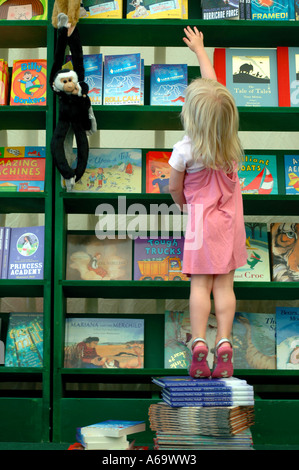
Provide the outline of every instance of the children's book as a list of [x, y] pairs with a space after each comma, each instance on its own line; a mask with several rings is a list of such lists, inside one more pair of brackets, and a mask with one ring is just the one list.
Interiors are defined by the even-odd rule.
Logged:
[[[91, 148], [89, 151], [88, 162], [85, 172], [80, 181], [76, 182], [71, 192], [109, 193], [141, 193], [142, 161], [142, 154], [141, 149], [113, 149]], [[75, 159], [71, 166], [76, 167], [77, 149], [73, 149]]]
[[299, 308], [293, 307], [276, 307], [276, 320], [277, 330], [276, 334], [277, 346], [277, 369], [299, 369]]
[[142, 101], [141, 92], [141, 57], [139, 53], [134, 54], [108, 55], [104, 56], [104, 72], [103, 95], [103, 105], [140, 105]]
[[259, 21], [264, 20], [272, 21], [275, 20], [285, 21], [289, 20], [289, 0], [272, 0], [269, 2], [263, 2], [259, 0], [251, 0], [251, 19]]
[[260, 107], [279, 106], [279, 94], [281, 91], [278, 86], [277, 71], [277, 62], [276, 49], [244, 49], [216, 48], [214, 51], [214, 66], [218, 81], [227, 87], [234, 97], [237, 106]]
[[67, 236], [67, 258], [66, 279], [75, 280], [132, 280], [132, 240], [129, 238], [111, 238], [100, 239], [95, 235], [83, 234], [85, 233], [75, 234], [69, 233]]
[[10, 105], [24, 106], [25, 105], [35, 105], [37, 106], [46, 105], [47, 72], [47, 61], [43, 59], [30, 59], [28, 60], [15, 60], [13, 63], [11, 87]]
[[14, 158], [0, 158], [0, 192], [39, 192], [44, 191], [45, 177], [45, 158], [21, 158], [18, 157]]
[[172, 152], [162, 151], [149, 151], [146, 155], [146, 193], [160, 193], [162, 194], [169, 193], [169, 186], [170, 170], [171, 168], [168, 162]]
[[44, 275], [44, 226], [37, 226], [35, 227], [26, 227], [10, 228], [11, 231], [9, 245], [9, 251], [7, 277], [9, 279], [43, 279]]
[[240, 312], [236, 312], [233, 324], [233, 336], [234, 366], [235, 369], [276, 369], [276, 315], [272, 313], [262, 313]]
[[245, 154], [239, 173], [239, 177], [241, 188], [243, 194], [278, 194], [277, 164], [276, 155], [251, 155]]
[[144, 320], [140, 319], [126, 318], [85, 318], [66, 318], [64, 358], [64, 367], [131, 369], [136, 369], [143, 368], [144, 362]]
[[126, 0], [127, 4], [126, 18], [131, 19], [188, 19], [188, 5], [187, 0]]
[[16, 21], [25, 20], [47, 20], [48, 16], [48, 0], [26, 0], [18, 1], [4, 0], [0, 0], [0, 20], [12, 20]]
[[6, 60], [2, 59], [0, 59], [0, 105], [7, 105], [8, 103], [8, 97], [9, 79], [8, 64]]
[[43, 367], [43, 315], [40, 313], [10, 313], [5, 352], [5, 367]]
[[286, 194], [295, 194], [299, 196], [299, 155], [284, 155], [285, 177], [285, 184]]
[[185, 100], [185, 92], [188, 83], [187, 72], [187, 64], [151, 64], [150, 87], [150, 105], [169, 106], [182, 106]]
[[247, 262], [243, 267], [239, 267], [235, 272], [234, 280], [239, 281], [266, 282], [270, 281], [270, 267], [269, 256], [270, 256], [268, 240], [267, 224], [258, 222], [245, 222], [246, 238]]
[[90, 19], [103, 18], [122, 18], [123, 0], [84, 0], [83, 6], [85, 11], [84, 18]]
[[221, 0], [201, 0], [202, 14], [202, 19], [207, 20], [220, 20], [239, 19], [240, 15], [239, 14], [239, 0], [231, 0], [227, 1]]
[[87, 426], [81, 427], [80, 430], [81, 435], [85, 437], [92, 436], [96, 436], [119, 437], [144, 431], [146, 429], [144, 421], [115, 420], [108, 420], [102, 422]]
[[280, 102], [280, 106], [289, 107], [299, 107], [299, 84], [298, 80], [299, 76], [299, 47], [294, 47], [278, 46], [277, 49], [278, 82], [278, 87], [281, 91]]
[[3, 260], [4, 242], [4, 237], [5, 229], [4, 227], [0, 227], [0, 280], [2, 277], [2, 266]]
[[160, 280], [175, 281], [188, 280], [188, 277], [182, 273], [182, 263], [184, 240], [183, 236], [180, 238], [168, 237], [166, 240], [161, 237], [153, 238], [148, 237], [142, 238], [136, 238], [134, 241], [134, 280]]
[[[83, 62], [85, 74], [84, 79], [87, 84], [88, 84], [89, 88], [88, 96], [89, 96], [92, 105], [102, 105], [102, 97], [103, 75], [103, 63], [102, 54], [90, 54], [83, 56]], [[66, 55], [66, 62], [63, 68], [73, 69], [72, 59], [71, 55]]]
[[4, 227], [3, 242], [2, 266], [1, 273], [1, 278], [3, 279], [7, 279], [8, 272], [9, 256], [10, 241], [11, 233], [11, 228], [9, 227]]
[[272, 268], [272, 281], [287, 282], [298, 282], [298, 275], [299, 255], [298, 253], [299, 223], [293, 222], [280, 222], [270, 224], [271, 246]]
[[0, 147], [0, 159], [3, 158], [45, 158], [46, 156], [46, 147], [38, 146], [11, 146], [7, 147]]

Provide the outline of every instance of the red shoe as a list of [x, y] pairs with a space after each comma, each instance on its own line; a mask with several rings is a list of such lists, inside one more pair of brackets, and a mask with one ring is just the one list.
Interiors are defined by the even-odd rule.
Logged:
[[202, 338], [195, 338], [192, 343], [191, 347], [192, 355], [192, 361], [189, 370], [189, 375], [194, 378], [207, 378], [211, 376], [211, 372], [207, 362], [207, 358], [209, 350], [207, 342]]
[[[213, 350], [214, 354], [214, 365], [212, 373], [212, 378], [227, 378], [233, 376], [233, 365], [232, 361], [233, 351], [232, 344], [230, 340], [225, 337], [218, 342]], [[220, 346], [224, 343], [229, 343], [222, 346]]]

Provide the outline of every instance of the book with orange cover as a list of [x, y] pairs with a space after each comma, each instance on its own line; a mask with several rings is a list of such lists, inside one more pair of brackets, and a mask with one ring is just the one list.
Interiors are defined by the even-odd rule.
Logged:
[[47, 73], [47, 61], [44, 59], [31, 59], [27, 60], [16, 60], [13, 64], [11, 90], [10, 105], [20, 106], [29, 105], [41, 106], [46, 105]]

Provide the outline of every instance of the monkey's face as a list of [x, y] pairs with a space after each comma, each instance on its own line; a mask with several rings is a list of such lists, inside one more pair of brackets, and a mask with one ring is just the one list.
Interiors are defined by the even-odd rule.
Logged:
[[66, 69], [65, 69], [58, 72], [57, 73], [54, 79], [53, 88], [54, 90], [59, 92], [62, 91], [68, 94], [76, 94], [78, 93], [77, 88], [78, 81], [78, 77], [75, 71]]
[[73, 93], [74, 89], [75, 90], [77, 83], [72, 76], [68, 76], [70, 77], [65, 77], [60, 79], [61, 84], [62, 84], [61, 86], [64, 92], [69, 93]]

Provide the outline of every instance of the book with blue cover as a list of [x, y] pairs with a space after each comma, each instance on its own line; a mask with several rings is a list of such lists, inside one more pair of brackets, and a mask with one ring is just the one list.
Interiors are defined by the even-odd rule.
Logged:
[[10, 231], [9, 252], [7, 274], [8, 279], [44, 279], [44, 226], [36, 226], [34, 227], [25, 227], [11, 228]]
[[78, 429], [81, 435], [85, 437], [90, 436], [97, 436], [120, 437], [126, 435], [144, 431], [146, 429], [144, 421], [122, 420], [113, 420], [111, 419], [91, 425], [85, 426]]
[[141, 67], [141, 57], [139, 53], [134, 54], [106, 55], [104, 59], [103, 105], [141, 105], [142, 101]]
[[245, 154], [243, 161], [238, 173], [242, 194], [278, 194], [277, 162], [277, 158], [276, 155], [253, 155]]
[[276, 335], [277, 351], [277, 369], [286, 369], [290, 370], [299, 369], [299, 308], [285, 306], [287, 307], [276, 307], [276, 317], [277, 331]]
[[299, 196], [299, 155], [284, 155], [285, 177], [285, 183], [286, 195], [290, 195], [294, 194]]
[[[102, 54], [89, 54], [87, 55], [83, 55], [83, 62], [85, 74], [84, 77], [85, 82], [87, 83], [89, 88], [88, 95], [91, 101], [92, 105], [102, 105], [102, 97], [103, 75], [103, 58]], [[63, 66], [71, 69], [73, 68], [71, 55], [66, 55], [66, 64]]]
[[182, 106], [185, 100], [185, 92], [188, 82], [187, 64], [151, 64], [150, 87], [150, 105], [169, 106]]
[[258, 0], [251, 0], [251, 19], [253, 20], [260, 21], [264, 20], [273, 21], [277, 20], [284, 21], [289, 21], [289, 0], [272, 0], [268, 2], [262, 2]]

